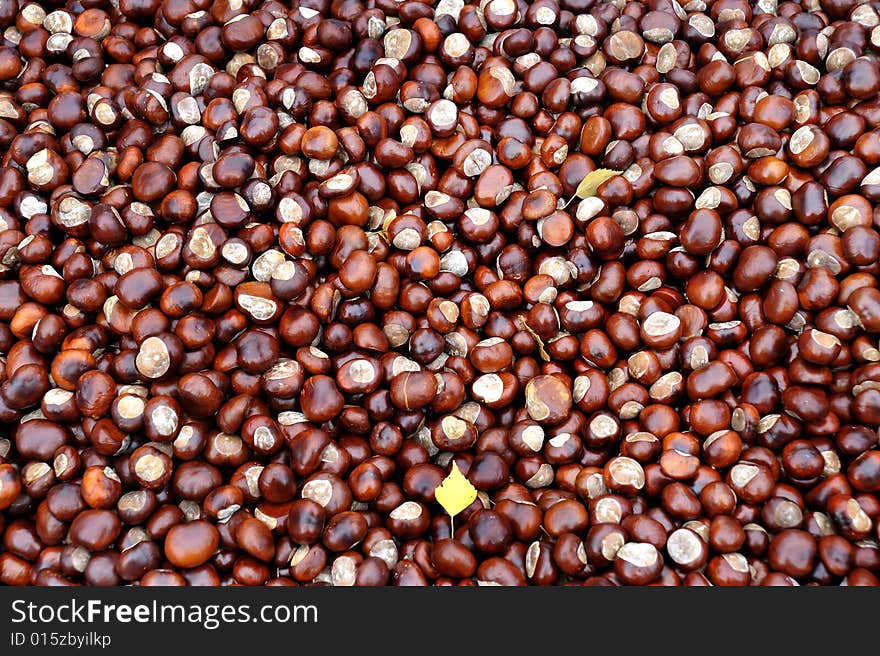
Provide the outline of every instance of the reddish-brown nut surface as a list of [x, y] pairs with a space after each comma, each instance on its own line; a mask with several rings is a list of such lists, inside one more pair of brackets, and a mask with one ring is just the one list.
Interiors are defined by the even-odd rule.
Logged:
[[[880, 80], [878, 8], [852, 0], [711, 2], [538, 0], [312, 0], [71, 2], [60, 8], [27, 1], [0, 4], [0, 535], [0, 583], [20, 585], [658, 585], [865, 584], [880, 577]], [[479, 493], [451, 523], [436, 493], [454, 465]]]

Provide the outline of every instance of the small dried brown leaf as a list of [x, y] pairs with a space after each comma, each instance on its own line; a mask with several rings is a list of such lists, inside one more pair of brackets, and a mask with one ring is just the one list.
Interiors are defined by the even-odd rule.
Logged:
[[537, 342], [539, 354], [543, 360], [548, 362], [552, 359], [547, 352], [546, 353], [544, 342], [538, 335], [527, 323], [521, 314], [519, 317], [519, 322], [522, 328], [530, 334]]

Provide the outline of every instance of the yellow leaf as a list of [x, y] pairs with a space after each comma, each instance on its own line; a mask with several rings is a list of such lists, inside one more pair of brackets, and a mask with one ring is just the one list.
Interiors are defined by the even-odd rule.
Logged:
[[596, 169], [585, 177], [579, 184], [572, 199], [576, 198], [583, 199], [595, 196], [598, 188], [602, 183], [609, 179], [622, 173], [623, 172], [609, 169]]
[[397, 213], [393, 211], [388, 211], [383, 220], [382, 227], [382, 231], [387, 232], [393, 220], [397, 218]]
[[387, 243], [390, 244], [391, 242], [388, 232], [390, 225], [395, 218], [397, 218], [397, 213], [392, 210], [387, 212], [386, 213], [383, 220], [381, 229], [377, 231], [378, 235]]
[[477, 497], [477, 490], [459, 470], [457, 464], [453, 461], [451, 472], [435, 490], [435, 496], [437, 500], [452, 518], [469, 506]]

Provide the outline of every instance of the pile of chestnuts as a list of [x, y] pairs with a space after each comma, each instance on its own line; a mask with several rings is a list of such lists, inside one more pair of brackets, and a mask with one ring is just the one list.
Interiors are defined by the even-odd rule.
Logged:
[[[877, 585], [880, 568], [880, 6], [854, 0], [105, 0], [3, 0], [0, 14], [0, 584], [12, 585]], [[455, 464], [479, 493], [452, 522], [434, 495]], [[597, 169], [609, 169], [593, 194], [578, 189]]]

